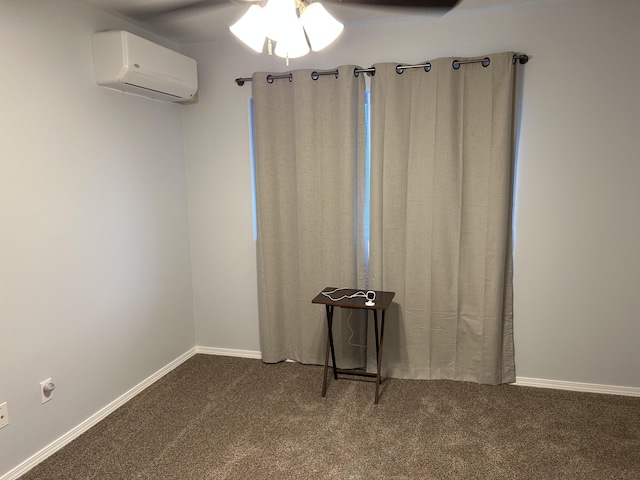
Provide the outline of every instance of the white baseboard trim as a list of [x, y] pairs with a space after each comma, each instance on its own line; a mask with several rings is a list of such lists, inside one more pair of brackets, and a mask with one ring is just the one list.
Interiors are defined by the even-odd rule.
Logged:
[[132, 388], [84, 421], [10, 471], [1, 476], [0, 480], [15, 480], [28, 471], [95, 425], [159, 379], [193, 356], [196, 352], [195, 346]]
[[516, 377], [516, 381], [513, 385], [520, 386], [524, 386], [542, 388], [547, 388], [583, 392], [619, 395], [626, 396], [640, 397], [640, 388], [636, 387], [628, 387], [607, 385], [551, 380], [523, 377]]
[[257, 359], [262, 359], [261, 351], [239, 350], [222, 348], [212, 347], [208, 347], [196, 346], [195, 350], [197, 354], [217, 355], [222, 356], [226, 356]]

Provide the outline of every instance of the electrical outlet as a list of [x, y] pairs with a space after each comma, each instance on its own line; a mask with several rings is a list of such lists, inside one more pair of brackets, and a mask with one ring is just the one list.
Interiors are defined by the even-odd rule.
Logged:
[[46, 380], [41, 382], [40, 383], [41, 403], [43, 404], [49, 401], [53, 398], [52, 394], [55, 386], [50, 378]]
[[5, 403], [0, 404], [0, 428], [2, 428], [8, 425], [9, 423], [8, 411], [8, 407], [7, 402], [3, 402]]

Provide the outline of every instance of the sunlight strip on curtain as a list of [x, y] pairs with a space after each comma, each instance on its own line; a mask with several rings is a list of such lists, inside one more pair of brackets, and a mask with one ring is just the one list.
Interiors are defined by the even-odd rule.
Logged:
[[[516, 65], [512, 53], [488, 54], [489, 64], [471, 63], [453, 67], [454, 58], [441, 58], [430, 62], [431, 69], [408, 69], [399, 75], [396, 70], [397, 63], [377, 64], [371, 82], [371, 211], [370, 288], [396, 291], [396, 307], [387, 313], [383, 375], [397, 378], [462, 380], [490, 384], [515, 382], [512, 322], [512, 206], [515, 147]], [[373, 368], [375, 353], [369, 352], [368, 368]]]
[[[364, 79], [353, 77], [354, 66], [338, 67], [338, 75], [323, 75], [312, 79], [311, 70], [292, 71], [290, 78], [267, 79], [268, 73], [255, 73], [251, 79], [254, 109], [256, 196], [258, 224], [257, 252], [259, 317], [261, 350], [264, 362], [275, 362], [290, 359], [310, 364], [323, 364], [326, 333], [325, 309], [310, 302], [323, 288], [328, 286], [358, 288], [363, 277], [362, 221], [365, 197], [363, 189], [365, 166], [364, 97]], [[344, 368], [364, 367], [366, 363], [366, 348], [355, 346], [366, 341], [366, 322], [356, 313], [346, 322], [350, 312], [337, 309], [334, 323], [337, 363]]]

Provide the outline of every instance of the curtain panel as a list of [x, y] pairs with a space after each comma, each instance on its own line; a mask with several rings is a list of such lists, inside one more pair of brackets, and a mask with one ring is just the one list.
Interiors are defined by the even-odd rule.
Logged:
[[[355, 287], [363, 277], [362, 223], [364, 200], [365, 150], [364, 97], [364, 79], [353, 75], [354, 66], [340, 66], [337, 75], [320, 75], [313, 79], [311, 70], [291, 71], [288, 78], [273, 79], [268, 73], [255, 73], [252, 78], [257, 215], [258, 219], [257, 260], [261, 350], [264, 362], [277, 362], [290, 359], [309, 364], [323, 364], [326, 333], [325, 309], [310, 302], [324, 287]], [[357, 313], [347, 320], [348, 312], [336, 311], [334, 326], [337, 362], [343, 368], [365, 367], [366, 349], [358, 346], [366, 341], [366, 323]]]
[[[459, 58], [459, 68], [453, 68], [454, 58], [442, 58], [430, 62], [430, 68], [405, 69], [400, 75], [396, 70], [397, 63], [377, 64], [371, 82], [371, 199], [370, 288], [395, 291], [394, 308], [387, 313], [383, 375], [397, 378], [462, 380], [488, 384], [515, 382], [512, 322], [512, 208], [516, 118], [517, 66], [512, 60], [513, 52], [488, 55], [490, 63], [464, 63], [467, 59]], [[375, 352], [369, 352], [368, 369], [375, 369]]]

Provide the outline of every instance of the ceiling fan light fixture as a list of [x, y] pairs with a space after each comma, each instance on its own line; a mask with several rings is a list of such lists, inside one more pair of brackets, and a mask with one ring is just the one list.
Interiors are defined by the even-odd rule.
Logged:
[[305, 7], [300, 16], [300, 21], [303, 26], [310, 44], [313, 51], [320, 51], [334, 41], [343, 31], [344, 25], [333, 17], [325, 8], [322, 4], [315, 2]]
[[240, 40], [255, 51], [261, 53], [263, 49], [266, 38], [263, 10], [261, 6], [257, 5], [252, 5], [242, 17], [235, 23], [229, 27], [230, 31]]
[[262, 21], [264, 26], [264, 31], [267, 37], [275, 41], [279, 41], [282, 37], [286, 36], [288, 31], [293, 23], [298, 21], [296, 10], [296, 5], [295, 0], [269, 0], [263, 9]]
[[283, 58], [298, 58], [308, 54], [310, 50], [305, 35], [302, 24], [301, 24], [296, 17], [295, 21], [290, 23], [284, 31], [280, 38], [276, 43], [274, 54]]
[[229, 28], [235, 36], [259, 54], [263, 49], [265, 40], [269, 39], [269, 54], [271, 55], [271, 44], [275, 42], [275, 54], [286, 59], [297, 58], [308, 54], [310, 50], [319, 51], [331, 43], [340, 35], [344, 28], [343, 24], [338, 21], [319, 3], [311, 3], [305, 6], [302, 0], [267, 0], [265, 6], [252, 5], [242, 17]]

